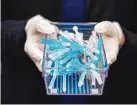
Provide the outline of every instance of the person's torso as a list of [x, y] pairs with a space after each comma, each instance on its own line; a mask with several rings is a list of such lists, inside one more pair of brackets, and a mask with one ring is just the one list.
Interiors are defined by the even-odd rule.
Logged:
[[[106, 20], [114, 21], [118, 21], [120, 24], [129, 29], [135, 31], [135, 30], [133, 26], [135, 26], [136, 12], [136, 0], [87, 0], [86, 6], [83, 9], [85, 8], [85, 17], [84, 21], [87, 22], [98, 22]], [[3, 0], [2, 3], [2, 20], [12, 19], [17, 20], [27, 19], [30, 18], [35, 15], [39, 14], [50, 20], [55, 21], [62, 22], [63, 20], [62, 13], [64, 8], [63, 5], [63, 0], [14, 0], [10, 1], [6, 0]], [[79, 4], [74, 2], [73, 7], [77, 4]], [[76, 15], [78, 13], [76, 12], [75, 12]], [[69, 7], [68, 9], [70, 9]], [[74, 14], [74, 12], [72, 13]], [[75, 18], [74, 20], [76, 20]]]

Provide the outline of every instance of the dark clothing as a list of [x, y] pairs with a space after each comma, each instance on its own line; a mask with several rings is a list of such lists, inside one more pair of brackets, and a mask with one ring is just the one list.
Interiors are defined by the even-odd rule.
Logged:
[[[2, 0], [2, 22], [1, 26], [2, 52], [2, 72], [1, 85], [2, 99], [2, 103], [10, 104], [11, 103], [13, 104], [17, 103], [22, 104], [28, 103], [26, 104], [44, 103], [42, 104], [50, 103], [55, 104], [60, 103], [61, 98], [64, 97], [68, 98], [68, 102], [72, 104], [71, 100], [76, 100], [76, 103], [79, 103], [79, 97], [86, 101], [82, 103], [137, 103], [136, 99], [137, 95], [136, 77], [137, 71], [136, 64], [137, 66], [137, 26], [137, 0], [88, 0], [85, 11], [85, 18], [84, 22], [98, 22], [106, 20], [113, 21], [117, 21], [121, 24], [124, 33], [126, 37], [126, 41], [125, 44], [120, 51], [118, 57], [117, 61], [110, 67], [109, 74], [108, 78], [105, 85], [104, 92], [102, 96], [50, 96], [46, 95], [43, 78], [42, 78], [41, 74], [30, 59], [24, 52], [24, 45], [26, 38], [25, 31], [24, 33], [24, 28], [28, 19], [37, 14], [40, 14], [49, 20], [61, 22], [63, 20], [62, 13], [63, 4], [62, 6], [62, 0], [10, 0], [12, 1], [6, 0]], [[72, 20], [75, 22], [77, 19]]]

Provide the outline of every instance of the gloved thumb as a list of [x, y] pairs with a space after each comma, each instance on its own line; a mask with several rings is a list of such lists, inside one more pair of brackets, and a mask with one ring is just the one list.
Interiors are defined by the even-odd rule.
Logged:
[[106, 21], [105, 21], [98, 23], [94, 28], [94, 29], [97, 33], [105, 35], [109, 37], [115, 37], [117, 34], [118, 33], [115, 27], [112, 22]]
[[54, 34], [56, 32], [55, 27], [56, 26], [51, 25], [48, 20], [46, 20], [42, 19], [44, 20], [40, 20], [36, 26], [36, 30], [42, 33], [47, 34]]

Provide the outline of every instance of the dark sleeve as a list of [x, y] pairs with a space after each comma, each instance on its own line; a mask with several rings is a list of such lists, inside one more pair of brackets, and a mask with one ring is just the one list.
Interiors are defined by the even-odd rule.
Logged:
[[128, 29], [122, 28], [123, 31], [125, 36], [125, 42], [121, 49], [120, 50], [119, 55], [118, 55], [121, 59], [125, 59], [129, 60], [129, 59], [135, 63], [136, 61], [135, 60], [137, 57], [137, 34], [127, 30]]
[[133, 4], [134, 3], [132, 7], [132, 12], [131, 10], [132, 13], [131, 18], [131, 22], [130, 29], [125, 28], [127, 27], [122, 27], [124, 34], [126, 39], [124, 47], [125, 50], [130, 50], [127, 52], [133, 51], [136, 55], [137, 53], [137, 14], [136, 16], [137, 12], [137, 0], [133, 0]]
[[137, 52], [137, 33], [134, 33], [129, 31], [124, 28], [122, 28], [125, 36], [125, 42], [124, 47], [128, 49], [131, 49], [135, 52]]
[[14, 59], [18, 58], [23, 55], [24, 55], [24, 44], [26, 39], [25, 28], [25, 27], [27, 20], [16, 21], [12, 20], [7, 20], [9, 21], [5, 21], [1, 23], [1, 41], [2, 57], [2, 64], [5, 61], [9, 60], [14, 58]]

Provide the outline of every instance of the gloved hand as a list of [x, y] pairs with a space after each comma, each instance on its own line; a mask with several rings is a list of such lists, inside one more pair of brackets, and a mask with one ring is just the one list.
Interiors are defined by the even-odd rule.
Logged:
[[125, 38], [120, 25], [118, 25], [120, 24], [116, 22], [104, 21], [99, 23], [95, 26], [94, 30], [96, 30], [94, 31], [102, 35], [104, 46], [106, 54], [106, 59], [107, 57], [108, 64], [112, 64], [113, 63], [117, 60], [117, 56], [119, 51], [119, 46], [124, 44], [124, 40]]
[[52, 38], [56, 39], [57, 37], [56, 31], [56, 27], [50, 24], [52, 23], [48, 20], [39, 15], [36, 16], [32, 17], [27, 23], [25, 28], [26, 34], [27, 39], [26, 40], [25, 44], [24, 49], [27, 54], [35, 64], [37, 66], [38, 70], [42, 71], [41, 63], [43, 56], [43, 51], [42, 51], [44, 46], [42, 46], [44, 45], [40, 43], [40, 40], [45, 38], [46, 34], [47, 36], [47, 38]]

